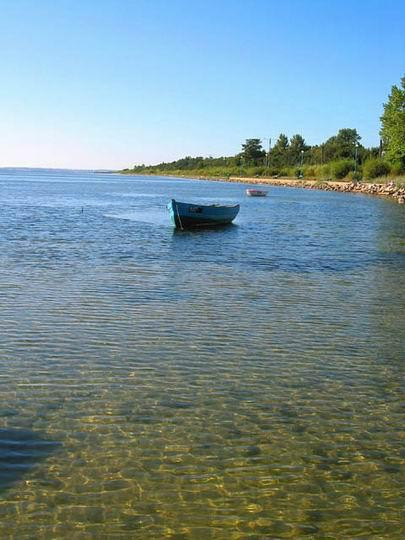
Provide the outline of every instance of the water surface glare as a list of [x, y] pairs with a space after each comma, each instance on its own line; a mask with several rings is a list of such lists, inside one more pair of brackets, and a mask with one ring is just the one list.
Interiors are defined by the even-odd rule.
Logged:
[[[362, 538], [403, 538], [403, 416], [400, 405], [403, 388], [405, 281], [405, 209], [391, 201], [359, 195], [270, 187], [268, 198], [245, 198], [243, 184], [56, 171], [0, 170], [0, 539], [97, 538], [183, 539]], [[221, 229], [175, 232], [164, 205], [173, 197], [183, 201], [242, 203], [235, 224]]]

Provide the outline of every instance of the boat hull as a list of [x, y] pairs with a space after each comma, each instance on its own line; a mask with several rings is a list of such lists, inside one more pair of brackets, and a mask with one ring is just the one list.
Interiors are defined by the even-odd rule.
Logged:
[[247, 188], [246, 193], [248, 196], [257, 197], [263, 197], [267, 196], [267, 191], [263, 190], [253, 189], [248, 189]]
[[197, 227], [208, 227], [228, 224], [232, 222], [238, 214], [240, 205], [229, 206], [209, 205], [209, 206], [194, 204], [180, 202], [173, 200], [167, 205], [170, 213], [171, 222], [176, 228], [181, 229]]

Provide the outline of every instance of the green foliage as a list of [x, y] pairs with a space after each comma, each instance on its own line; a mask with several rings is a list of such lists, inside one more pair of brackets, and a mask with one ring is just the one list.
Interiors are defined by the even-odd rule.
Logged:
[[271, 177], [276, 176], [279, 174], [279, 170], [281, 170], [277, 167], [271, 166], [265, 170], [265, 173], [266, 175]]
[[248, 177], [254, 177], [256, 173], [256, 171], [255, 167], [247, 167], [245, 170], [245, 171], [244, 175]]
[[358, 154], [361, 147], [359, 142], [361, 138], [356, 129], [345, 128], [340, 130], [336, 136], [329, 138], [323, 146], [323, 151], [324, 159], [327, 161], [342, 159], [353, 159]]
[[390, 164], [391, 166], [391, 175], [394, 176], [400, 176], [403, 171], [403, 169], [400, 164], [396, 162], [397, 163]]
[[281, 133], [273, 149], [274, 150], [280, 150], [284, 151], [287, 150], [289, 143], [288, 138], [285, 134]]
[[381, 127], [380, 134], [382, 138], [385, 154], [385, 156], [390, 163], [399, 165], [400, 169], [405, 171], [405, 77], [402, 77], [401, 83], [402, 88], [393, 85], [388, 101], [384, 106], [384, 112], [381, 118]]
[[289, 164], [294, 165], [301, 165], [303, 162], [304, 155], [306, 151], [310, 148], [305, 144], [304, 138], [300, 135], [296, 133], [290, 140], [288, 151], [288, 160]]
[[334, 179], [340, 180], [346, 178], [355, 181], [361, 179], [362, 168], [367, 179], [389, 174], [398, 175], [405, 170], [405, 76], [401, 81], [402, 88], [394, 86], [381, 118], [382, 123], [381, 134], [386, 161], [379, 159], [383, 147], [364, 148], [360, 143], [361, 138], [356, 129], [348, 128], [341, 129], [324, 143], [312, 146], [307, 145], [301, 134], [295, 134], [290, 139], [282, 132], [267, 155], [259, 138], [246, 139], [241, 152], [233, 156], [215, 158], [198, 156], [194, 157], [188, 156], [169, 163], [163, 163], [153, 166], [138, 165], [131, 169], [123, 169], [122, 173], [204, 177], [254, 176], [283, 177], [287, 176], [291, 177], [303, 174], [305, 178], [316, 178], [322, 181]]
[[323, 179], [327, 179], [331, 178], [331, 165], [332, 164], [328, 163], [320, 166], [318, 176], [319, 177]]
[[350, 171], [355, 170], [355, 162], [350, 160], [338, 160], [330, 164], [330, 171], [333, 179], [340, 180], [346, 177]]
[[244, 159], [245, 163], [255, 165], [262, 161], [266, 154], [262, 147], [261, 140], [257, 138], [255, 139], [247, 139], [245, 143], [242, 146], [242, 151], [241, 155]]
[[363, 173], [365, 177], [370, 179], [388, 175], [391, 171], [391, 168], [389, 164], [383, 160], [379, 158], [370, 159], [365, 162], [363, 166]]
[[362, 175], [360, 171], [350, 171], [347, 175], [346, 179], [349, 181], [353, 182], [357, 182], [361, 181], [362, 177]]
[[272, 166], [278, 168], [287, 165], [288, 159], [288, 150], [289, 144], [287, 136], [283, 134], [280, 134], [278, 139], [269, 154], [269, 161]]
[[314, 166], [305, 166], [304, 169], [304, 176], [307, 178], [314, 178], [318, 176], [318, 168]]

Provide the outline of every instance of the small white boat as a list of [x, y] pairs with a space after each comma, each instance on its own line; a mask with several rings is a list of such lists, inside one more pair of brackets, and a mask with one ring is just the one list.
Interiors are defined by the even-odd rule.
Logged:
[[268, 193], [266, 190], [252, 189], [246, 189], [246, 193], [248, 196], [257, 197], [262, 197], [267, 196], [267, 192]]

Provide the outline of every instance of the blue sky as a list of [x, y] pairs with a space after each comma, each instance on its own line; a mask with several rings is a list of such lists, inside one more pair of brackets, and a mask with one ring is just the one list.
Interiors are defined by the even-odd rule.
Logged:
[[405, 74], [405, 3], [401, 0], [109, 0], [0, 0], [0, 166], [31, 166], [85, 168], [117, 168], [177, 159], [186, 155], [232, 155], [238, 152], [244, 139], [254, 137], [275, 139], [281, 131], [290, 136], [300, 132], [309, 144], [321, 143], [342, 128], [357, 128], [365, 146], [378, 145], [381, 109], [392, 88]]

